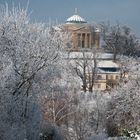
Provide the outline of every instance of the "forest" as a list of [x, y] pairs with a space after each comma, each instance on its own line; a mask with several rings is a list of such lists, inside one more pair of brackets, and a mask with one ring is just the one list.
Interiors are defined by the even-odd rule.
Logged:
[[[104, 92], [92, 90], [86, 83], [84, 79], [84, 75], [77, 73], [77, 69], [73, 67], [69, 62], [64, 59], [64, 55], [66, 51], [64, 47], [66, 43], [70, 43], [70, 35], [65, 32], [54, 32], [51, 25], [48, 26], [46, 23], [41, 23], [31, 22], [28, 14], [28, 10], [16, 7], [9, 9], [7, 4], [0, 8], [0, 140], [112, 140], [127, 139], [140, 139], [140, 43], [132, 32], [129, 27], [118, 25], [110, 25], [102, 22], [100, 25], [102, 32], [103, 38], [106, 44], [104, 47], [105, 50], [111, 50], [114, 55], [113, 59], [115, 60], [118, 55], [121, 66], [121, 72], [128, 71], [130, 77], [126, 78], [121, 78], [117, 87], [108, 91]], [[96, 70], [93, 68], [93, 77]], [[82, 83], [82, 87], [86, 86], [84, 91], [81, 87]]]

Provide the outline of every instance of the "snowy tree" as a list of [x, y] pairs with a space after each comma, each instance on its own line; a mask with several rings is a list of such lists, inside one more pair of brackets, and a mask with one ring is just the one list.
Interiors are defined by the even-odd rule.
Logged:
[[137, 39], [130, 29], [130, 28], [126, 26], [122, 26], [119, 24], [112, 26], [109, 24], [102, 23], [100, 24], [102, 31], [103, 40], [105, 43], [105, 47], [104, 45], [105, 49], [106, 49], [110, 51], [114, 54], [114, 60], [116, 60], [116, 56], [117, 54], [121, 54], [129, 56], [136, 56], [138, 55], [139, 47], [138, 42], [137, 44]]
[[[58, 125], [62, 124], [62, 120], [69, 116], [69, 115], [73, 114], [74, 111], [71, 108], [71, 102], [73, 102], [73, 97], [75, 92], [78, 91], [79, 84], [76, 83], [76, 82], [69, 71], [68, 64], [66, 68], [65, 66], [65, 62], [63, 60], [61, 65], [59, 62], [59, 67], [61, 68], [56, 70], [56, 67], [51, 67], [51, 71], [53, 71], [52, 75], [50, 76], [51, 73], [48, 73], [50, 78], [48, 83], [47, 81], [45, 82], [46, 86], [45, 92], [46, 92], [43, 97], [42, 102], [46, 119], [47, 119], [47, 122], [50, 122]], [[47, 75], [44, 76], [47, 77]], [[50, 84], [51, 81], [51, 86]], [[46, 80], [48, 80], [47, 78]], [[71, 78], [73, 79], [70, 79]]]
[[0, 118], [0, 122], [1, 126], [0, 131], [0, 139], [4, 139], [6, 140], [10, 138], [11, 140], [22, 139], [38, 139], [39, 135], [39, 130], [42, 117], [38, 99], [43, 93], [44, 89], [41, 85], [43, 81], [41, 75], [48, 72], [47, 70], [53, 65], [57, 64], [58, 60], [61, 58], [61, 54], [59, 50], [64, 46], [66, 39], [66, 34], [59, 32], [52, 32], [50, 27], [48, 27], [41, 23], [30, 23], [29, 20], [26, 9], [13, 8], [12, 10], [9, 10], [7, 4], [5, 7], [0, 9], [0, 59], [0, 75], [1, 79], [0, 86], [0, 109], [1, 113]]
[[[123, 129], [131, 130], [135, 131], [139, 129], [140, 123], [140, 85], [139, 81], [140, 77], [139, 73], [140, 71], [139, 67], [140, 63], [139, 64], [139, 59], [129, 58], [124, 57], [125, 64], [123, 65], [127, 68], [124, 69], [129, 69], [128, 73], [128, 77], [121, 81], [120, 85], [115, 89], [110, 92], [112, 93], [110, 93], [112, 97], [109, 103], [108, 104], [107, 119], [110, 124], [112, 123], [112, 126], [109, 126], [108, 127], [108, 133], [112, 132], [112, 127], [114, 127], [114, 130], [116, 131], [115, 135], [120, 135]], [[114, 126], [113, 125], [114, 122]]]
[[77, 94], [77, 102], [78, 103], [74, 106], [76, 107], [76, 112], [72, 115], [70, 120], [69, 121], [69, 135], [70, 135], [69, 139], [76, 140], [84, 140], [92, 135], [94, 135], [100, 133], [104, 133], [105, 125], [105, 114], [107, 102], [109, 100], [110, 96], [97, 92], [92, 93], [90, 92], [84, 92]]
[[89, 92], [93, 92], [93, 88], [95, 81], [97, 73], [97, 60], [99, 56], [98, 52], [100, 51], [96, 48], [92, 48], [89, 53], [84, 50], [78, 54], [76, 56], [75, 60], [71, 62], [71, 64], [77, 75], [81, 80], [82, 85], [82, 89], [84, 92], [89, 91]]

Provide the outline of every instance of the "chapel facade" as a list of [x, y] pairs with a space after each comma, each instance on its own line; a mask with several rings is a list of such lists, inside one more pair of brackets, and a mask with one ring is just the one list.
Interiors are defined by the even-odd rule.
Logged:
[[63, 30], [64, 30], [69, 33], [71, 34], [71, 38], [72, 46], [66, 46], [70, 49], [74, 51], [79, 51], [84, 49], [85, 50], [89, 50], [94, 47], [99, 48], [100, 44], [100, 31], [97, 27], [91, 26], [93, 25], [88, 24], [86, 20], [80, 16], [76, 14], [73, 15], [67, 19], [65, 24], [63, 26]]

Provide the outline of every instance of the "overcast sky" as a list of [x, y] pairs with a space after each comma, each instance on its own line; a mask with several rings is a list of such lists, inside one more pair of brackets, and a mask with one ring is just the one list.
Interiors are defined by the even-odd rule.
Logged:
[[[90, 22], [94, 22], [109, 21], [112, 23], [114, 23], [118, 22], [123, 25], [128, 25], [136, 35], [140, 38], [140, 0], [29, 0], [29, 12], [31, 12], [31, 13], [30, 17], [32, 21], [37, 20], [35, 21], [48, 22], [50, 18], [52, 22], [53, 21], [64, 22], [70, 16], [74, 14], [74, 9], [77, 8], [78, 10], [78, 14], [85, 19]], [[0, 0], [0, 4], [5, 4], [6, 1], [9, 5], [9, 7], [11, 7], [13, 2], [15, 6], [18, 6], [20, 2], [21, 7], [26, 7], [27, 3], [28, 0]]]

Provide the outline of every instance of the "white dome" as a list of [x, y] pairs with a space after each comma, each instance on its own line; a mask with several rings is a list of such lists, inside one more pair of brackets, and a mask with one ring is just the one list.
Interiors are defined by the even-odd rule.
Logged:
[[86, 22], [83, 18], [78, 15], [74, 15], [70, 17], [65, 21], [68, 23], [86, 23]]

